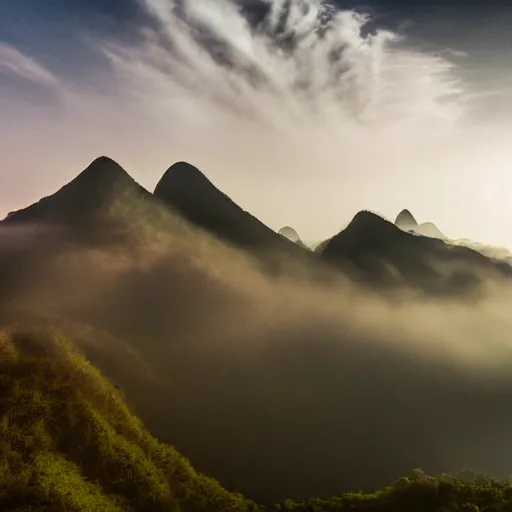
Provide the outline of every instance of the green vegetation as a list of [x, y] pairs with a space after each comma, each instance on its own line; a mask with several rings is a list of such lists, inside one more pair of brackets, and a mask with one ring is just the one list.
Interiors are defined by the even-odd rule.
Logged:
[[449, 475], [443, 475], [437, 478], [425, 475], [422, 471], [417, 469], [408, 477], [401, 478], [393, 485], [372, 493], [355, 492], [328, 499], [312, 499], [305, 502], [297, 503], [288, 500], [277, 506], [276, 510], [283, 512], [324, 512], [328, 511], [375, 512], [507, 512], [512, 511], [512, 482], [500, 482], [481, 475], [471, 474], [457, 478]]
[[240, 511], [257, 510], [256, 506], [239, 495], [227, 492], [215, 480], [196, 473], [187, 461], [171, 447], [155, 440], [127, 407], [120, 392], [113, 386], [66, 340], [57, 336], [45, 339], [31, 335], [2, 332], [0, 339], [0, 510], [5, 511], [130, 511]]
[[[155, 440], [127, 406], [121, 393], [64, 338], [2, 331], [0, 339], [0, 510], [21, 512], [52, 511], [99, 511], [236, 512], [265, 510], [239, 494], [226, 491], [217, 481], [195, 472], [188, 462], [171, 447]], [[434, 479], [417, 469], [408, 477], [401, 478], [394, 485], [372, 493], [350, 493], [328, 499], [314, 499], [298, 503], [288, 500], [266, 510], [286, 512], [362, 511], [395, 512], [512, 512], [512, 483], [496, 481], [483, 476], [473, 475], [458, 478], [446, 475]]]

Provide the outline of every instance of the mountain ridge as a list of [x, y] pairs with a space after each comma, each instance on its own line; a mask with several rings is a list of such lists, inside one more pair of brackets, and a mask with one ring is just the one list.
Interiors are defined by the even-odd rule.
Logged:
[[[445, 294], [459, 293], [474, 290], [481, 281], [477, 275], [478, 271], [484, 269], [494, 274], [494, 277], [512, 277], [512, 266], [493, 260], [467, 247], [450, 245], [440, 239], [416, 235], [403, 229], [374, 213], [364, 210], [357, 213], [347, 227], [329, 240], [321, 254], [321, 259], [340, 268], [344, 268], [359, 280], [367, 278], [372, 285], [396, 283], [420, 288], [424, 291]], [[447, 278], [445, 272], [437, 268], [439, 264], [452, 266]]]
[[214, 185], [198, 168], [184, 161], [180, 161], [169, 167], [155, 187], [154, 196], [172, 208], [193, 224], [232, 244], [248, 250], [280, 250], [286, 253], [299, 254], [300, 250], [297, 245], [276, 233], [251, 214], [244, 210], [228, 196]]
[[[450, 248], [438, 237], [431, 237], [439, 230], [431, 223], [418, 224], [408, 209], [401, 211], [394, 224], [366, 209], [358, 212], [344, 230], [324, 242], [313, 252], [302, 243], [295, 230], [288, 229], [299, 241], [293, 241], [280, 231], [278, 234], [242, 208], [218, 188], [196, 167], [184, 161], [178, 161], [169, 167], [158, 182], [152, 194], [140, 185], [114, 160], [103, 156], [92, 161], [78, 176], [52, 194], [25, 208], [11, 213], [1, 222], [5, 226], [29, 221], [57, 223], [68, 227], [73, 236], [89, 241], [122, 240], [139, 224], [165, 230], [170, 226], [167, 222], [159, 223], [165, 212], [171, 212], [227, 244], [243, 249], [252, 255], [270, 257], [268, 262], [279, 271], [283, 262], [282, 256], [296, 256], [311, 261], [342, 267], [349, 261], [350, 273], [354, 270], [372, 275], [372, 280], [382, 273], [382, 265], [396, 267], [395, 278], [405, 272], [410, 275], [404, 282], [423, 282], [440, 280], [440, 275], [427, 260], [469, 264], [506, 275], [510, 267], [499, 265], [481, 254], [464, 247]], [[403, 222], [416, 223], [414, 232], [429, 231], [425, 236], [416, 236], [399, 227]], [[478, 280], [469, 277], [472, 272], [467, 271], [468, 281]], [[273, 256], [279, 256], [278, 260], [272, 261]]]
[[53, 193], [22, 209], [10, 212], [2, 222], [9, 224], [27, 221], [44, 222], [53, 222], [63, 224], [75, 223], [80, 224], [86, 224], [93, 219], [95, 215], [108, 208], [111, 199], [116, 199], [118, 195], [130, 193], [142, 199], [151, 199], [151, 194], [134, 180], [118, 163], [106, 156], [100, 156], [94, 160], [81, 172], [73, 179]]
[[[321, 293], [310, 298], [309, 291], [322, 292], [299, 267], [299, 279], [261, 279], [260, 269], [244, 257], [241, 271], [236, 265], [236, 254], [219, 244], [205, 243], [198, 230], [190, 230], [190, 238], [165, 237], [170, 242], [154, 248], [138, 238], [142, 264], [131, 258], [122, 273], [110, 282], [94, 257], [74, 268], [59, 260], [56, 274], [43, 272], [50, 290], [42, 298], [61, 294], [64, 307], [49, 311], [56, 316], [70, 315], [72, 299], [86, 291], [87, 307], [80, 306], [80, 318], [70, 318], [107, 334], [101, 338], [88, 329], [88, 340], [112, 350], [113, 356], [104, 363], [98, 355], [93, 361], [126, 391], [155, 436], [172, 443], [193, 460], [197, 467], [234, 487], [264, 500], [320, 495], [372, 485], [380, 486], [406, 471], [418, 459], [437, 464], [434, 453], [421, 452], [428, 434], [428, 423], [408, 412], [422, 399], [405, 389], [402, 382], [422, 371], [423, 361], [404, 363], [400, 354], [395, 368], [386, 343], [379, 343], [377, 355], [364, 359], [364, 334], [351, 331], [350, 322], [340, 324], [333, 334], [323, 332], [323, 316], [309, 324], [309, 312], [329, 306], [354, 289], [328, 269], [324, 274], [329, 293], [325, 304]], [[477, 283], [471, 276], [483, 270], [496, 270], [489, 259], [467, 249], [455, 249], [441, 241], [408, 233], [367, 209], [357, 213], [345, 229], [327, 241], [326, 253], [309, 261], [329, 264], [371, 286], [372, 291], [404, 285], [414, 289], [438, 294], [454, 290], [468, 294]], [[172, 194], [193, 214], [203, 195], [210, 199], [211, 182], [185, 166], [169, 177], [161, 195]], [[107, 339], [124, 340], [154, 372], [158, 387], [134, 387], [135, 367], [123, 368], [117, 353]], [[382, 371], [384, 380], [375, 379], [362, 411], [352, 410], [353, 425], [376, 425], [370, 447], [345, 420], [346, 410], [338, 404], [355, 404], [353, 393], [339, 378], [357, 388]], [[138, 192], [117, 168], [105, 175], [94, 170], [81, 179], [88, 183], [127, 184], [128, 195], [119, 198], [138, 217], [142, 213], [130, 194]], [[35, 279], [36, 288], [42, 286], [38, 267], [29, 262], [19, 273], [25, 281]], [[150, 210], [177, 211], [147, 191], [143, 195]], [[231, 221], [250, 239], [241, 210], [235, 203], [233, 220], [227, 215], [227, 236]], [[469, 436], [474, 430], [470, 412], [459, 422], [458, 410], [450, 420]], [[263, 340], [269, 345], [255, 362], [246, 355]], [[386, 407], [379, 419], [371, 405], [377, 389], [384, 391], [377, 400]], [[394, 419], [403, 413], [415, 428], [400, 429]], [[119, 201], [117, 184], [112, 195], [107, 193], [100, 207]], [[419, 449], [415, 437], [404, 442], [408, 431], [417, 436], [416, 428], [424, 434]], [[330, 347], [344, 345], [344, 356], [337, 360]], [[32, 307], [43, 316], [48, 303], [35, 301]], [[89, 294], [95, 279], [109, 284]], [[367, 454], [379, 454], [371, 468], [366, 464]], [[307, 296], [294, 312], [296, 292], [301, 303], [305, 283]], [[451, 267], [447, 275], [437, 269], [436, 262]], [[394, 410], [386, 400], [386, 394], [397, 397]], [[459, 432], [454, 429], [452, 443], [456, 452]], [[117, 268], [120, 253], [116, 251], [110, 262]], [[39, 261], [40, 253], [33, 246], [27, 250]], [[446, 383], [435, 389], [433, 404], [444, 388]], [[289, 465], [299, 452], [304, 463]], [[198, 218], [196, 226], [216, 232]], [[218, 203], [216, 192], [205, 214]], [[343, 436], [328, 427], [334, 424], [344, 431]], [[388, 387], [397, 374], [396, 385], [390, 394]], [[429, 384], [432, 368], [422, 378]], [[170, 225], [163, 223], [154, 230], [166, 230]], [[398, 442], [404, 448], [401, 454], [394, 449]], [[148, 264], [143, 255], [156, 255]], [[180, 193], [184, 189], [192, 195], [192, 200]], [[280, 291], [291, 283], [290, 294]], [[50, 207], [59, 211], [60, 199]], [[468, 389], [465, 384], [459, 397], [464, 397]], [[132, 221], [125, 223], [128, 230], [134, 229]], [[113, 233], [107, 230], [105, 240], [109, 241]], [[195, 194], [205, 184], [206, 193]], [[301, 451], [311, 441], [311, 451]], [[149, 469], [143, 458], [139, 467]], [[361, 497], [362, 509], [369, 498]], [[202, 510], [183, 507], [184, 512]], [[265, 240], [257, 248], [266, 250]], [[282, 258], [286, 265], [294, 260]], [[266, 290], [260, 296], [259, 285]]]

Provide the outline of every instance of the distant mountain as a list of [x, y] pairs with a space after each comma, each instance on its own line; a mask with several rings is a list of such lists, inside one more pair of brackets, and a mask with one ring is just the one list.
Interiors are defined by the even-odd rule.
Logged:
[[416, 233], [425, 236], [433, 238], [438, 238], [445, 241], [447, 238], [437, 227], [437, 226], [430, 222], [419, 224], [409, 210], [405, 209], [398, 214], [395, 221], [395, 225], [404, 231]]
[[293, 243], [284, 237], [279, 235], [240, 207], [210, 182], [202, 172], [191, 164], [184, 162], [178, 162], [168, 169], [155, 188], [154, 195], [195, 225], [230, 243], [245, 249], [258, 252], [275, 251], [288, 253], [299, 254], [303, 252]]
[[287, 226], [282, 228], [277, 232], [281, 235], [285, 237], [294, 242], [300, 241], [300, 238], [298, 234], [294, 228]]
[[103, 156], [95, 160], [73, 180], [48, 197], [43, 198], [29, 207], [10, 213], [4, 221], [4, 226], [22, 223], [45, 223], [70, 229], [81, 238], [87, 233], [95, 237], [100, 237], [100, 232], [105, 232], [106, 236], [112, 236], [120, 224], [139, 224], [144, 221], [155, 222], [161, 217], [161, 212], [171, 209], [190, 222], [227, 242], [247, 249], [277, 251], [297, 254], [303, 252], [297, 245], [276, 233], [237, 205], [227, 196], [215, 187], [196, 167], [184, 162], [177, 163], [169, 168], [157, 185], [153, 195], [142, 187], [113, 159]]
[[414, 231], [424, 236], [446, 240], [447, 238], [437, 227], [436, 225], [430, 222], [426, 222], [419, 225]]
[[426, 292], [441, 293], [448, 293], [466, 291], [479, 283], [479, 272], [485, 271], [496, 277], [503, 276], [512, 276], [512, 268], [508, 265], [490, 259], [477, 252], [465, 247], [449, 245], [438, 239], [408, 233], [377, 215], [367, 211], [361, 211], [353, 219], [349, 226], [330, 240], [321, 255], [322, 260], [346, 271], [359, 280], [372, 285], [407, 285], [419, 288]]
[[286, 238], [304, 249], [311, 250], [304, 243], [301, 239], [296, 230], [291, 227], [287, 226], [282, 228], [278, 231], [278, 234]]
[[332, 238], [330, 238], [321, 242], [317, 245], [314, 248], [314, 253], [318, 255], [321, 255], [329, 243], [331, 239]]
[[408, 209], [404, 209], [397, 216], [394, 224], [405, 231], [414, 230], [418, 225], [418, 223]]

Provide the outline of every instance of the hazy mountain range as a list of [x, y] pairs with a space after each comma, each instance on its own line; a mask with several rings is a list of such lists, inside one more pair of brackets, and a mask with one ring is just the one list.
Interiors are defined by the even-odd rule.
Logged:
[[[507, 447], [512, 415], [505, 405], [512, 394], [508, 341], [511, 326], [507, 312], [512, 267], [504, 261], [443, 239], [433, 224], [418, 224], [406, 209], [392, 223], [364, 209], [318, 250], [309, 250], [291, 226], [274, 232], [217, 189], [198, 168], [182, 161], [168, 168], [152, 193], [141, 187], [114, 161], [101, 156], [62, 189], [32, 205], [11, 213], [0, 224], [0, 320], [4, 331], [61, 332], [121, 390], [154, 437], [175, 446], [198, 469], [218, 479], [226, 487], [266, 503], [290, 497], [300, 499], [386, 485], [418, 466], [434, 474], [467, 468], [503, 476], [510, 471]], [[148, 464], [164, 472], [146, 438], [137, 438]], [[10, 341], [5, 350], [17, 351], [18, 342]], [[195, 503], [182, 510], [204, 510]]]
[[[277, 234], [239, 206], [213, 185], [199, 169], [185, 162], [177, 162], [165, 172], [152, 194], [139, 185], [114, 161], [106, 157], [99, 157], [73, 180], [55, 193], [24, 209], [9, 213], [2, 225], [44, 224], [66, 230], [69, 239], [81, 239], [112, 243], [118, 238], [122, 239], [128, 223], [145, 223], [165, 230], [165, 224], [160, 224], [164, 205], [170, 211], [220, 240], [239, 248], [254, 256], [266, 259], [290, 256], [312, 260], [311, 253], [292, 227], [284, 227]], [[341, 267], [350, 275], [360, 280], [370, 279], [397, 285], [404, 284], [417, 286], [423, 290], [459, 288], [466, 279], [471, 286], [477, 283], [478, 277], [473, 267], [465, 271], [464, 266], [477, 265], [479, 271], [486, 271], [485, 278], [510, 274], [509, 266], [464, 247], [454, 247], [439, 240], [447, 240], [433, 223], [419, 224], [408, 210], [403, 210], [397, 217], [395, 225], [402, 230], [423, 236], [418, 238], [400, 232], [389, 222], [370, 212], [363, 211], [357, 214], [345, 229], [324, 243], [317, 260]], [[436, 263], [451, 266], [442, 273], [436, 269]]]

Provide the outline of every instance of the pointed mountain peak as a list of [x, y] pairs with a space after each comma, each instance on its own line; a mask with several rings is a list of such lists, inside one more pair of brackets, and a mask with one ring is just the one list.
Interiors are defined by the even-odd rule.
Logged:
[[93, 160], [89, 166], [87, 167], [89, 168], [97, 166], [115, 166], [122, 170], [122, 167], [114, 160], [109, 157], [102, 155]]
[[[375, 213], [365, 210], [357, 213], [347, 227], [329, 240], [325, 242], [320, 251], [320, 258], [327, 262], [344, 265], [348, 262], [358, 267], [366, 264], [364, 254], [378, 253], [386, 248], [400, 244], [403, 237], [412, 237], [390, 222]], [[373, 272], [373, 266], [368, 272]]]
[[116, 182], [120, 179], [127, 179], [133, 181], [126, 171], [116, 162], [111, 158], [104, 156], [100, 156], [91, 162], [69, 185], [74, 182], [87, 183], [99, 185], [110, 185]]
[[418, 223], [414, 217], [409, 210], [405, 209], [400, 212], [396, 218], [395, 225], [404, 230], [408, 231], [417, 227]]
[[358, 231], [364, 230], [365, 231], [369, 230], [370, 232], [374, 230], [390, 229], [391, 227], [392, 230], [396, 229], [394, 225], [382, 217], [370, 211], [364, 210], [357, 213], [345, 230], [353, 231], [357, 230]]
[[190, 222], [223, 240], [243, 248], [265, 250], [278, 247], [290, 251], [296, 251], [296, 245], [280, 236], [249, 213], [245, 211], [220, 190], [197, 168], [186, 162], [177, 162], [167, 170], [155, 188], [154, 196], [180, 214]]
[[327, 241], [322, 254], [328, 258], [339, 251], [348, 246], [360, 246], [372, 245], [395, 240], [402, 235], [408, 236], [392, 223], [372, 212], [365, 210], [357, 213], [347, 227], [328, 241]]
[[92, 162], [76, 177], [53, 194], [44, 198], [24, 209], [9, 214], [6, 220], [13, 221], [36, 220], [41, 221], [48, 220], [68, 224], [84, 221], [120, 197], [124, 197], [124, 193], [129, 189], [141, 197], [149, 197], [149, 193], [139, 185], [135, 181], [120, 165], [113, 160], [105, 156], [101, 156]]
[[225, 194], [214, 185], [198, 168], [184, 161], [180, 161], [169, 167], [155, 187], [154, 196], [176, 209], [188, 219], [196, 223], [196, 215], [202, 216], [207, 215], [236, 215], [242, 210]]

